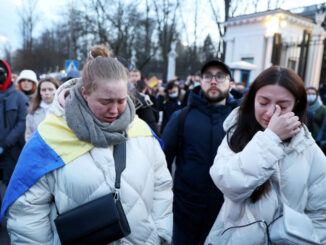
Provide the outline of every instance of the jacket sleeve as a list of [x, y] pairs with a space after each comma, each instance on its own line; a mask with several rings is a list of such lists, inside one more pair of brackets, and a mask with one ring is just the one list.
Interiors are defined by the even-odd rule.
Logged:
[[157, 124], [155, 118], [155, 117], [152, 106], [146, 106], [148, 107], [140, 108], [136, 111], [136, 112], [139, 117], [140, 118], [146, 122], [158, 137], [161, 137], [161, 135], [157, 126]]
[[285, 156], [285, 154], [281, 145], [270, 138], [266, 129], [264, 132], [260, 131], [256, 133], [252, 139], [241, 152], [235, 153], [229, 148], [226, 135], [219, 148], [213, 164], [210, 170], [211, 177], [216, 186], [221, 190], [226, 197], [235, 202], [240, 202], [248, 198], [256, 188], [264, 183], [274, 173], [275, 169], [274, 165]]
[[164, 154], [157, 140], [153, 138], [154, 144], [153, 142], [152, 158], [154, 161], [154, 174], [155, 178], [154, 183], [153, 209], [153, 218], [156, 225], [157, 231], [160, 237], [170, 243], [172, 238], [172, 224], [173, 220], [172, 207], [173, 198], [172, 187], [172, 178], [168, 170]]
[[320, 240], [321, 244], [326, 244], [326, 198], [325, 192], [326, 180], [326, 158], [320, 148], [315, 145], [310, 159], [312, 159], [312, 163], [310, 171], [310, 175], [308, 181], [308, 198], [307, 205], [305, 209], [305, 213], [307, 214], [314, 224], [315, 230]]
[[34, 130], [32, 124], [32, 120], [33, 118], [31, 114], [27, 114], [26, 121], [25, 139], [26, 142], [30, 139]]
[[7, 136], [5, 140], [4, 145], [6, 147], [11, 147], [15, 145], [24, 134], [26, 125], [27, 105], [27, 98], [26, 98], [22, 96], [17, 97], [18, 108], [16, 124]]
[[179, 110], [175, 112], [174, 112], [165, 127], [163, 132], [162, 139], [164, 143], [164, 151], [168, 167], [171, 172], [171, 167], [174, 159], [177, 154], [178, 144], [178, 115], [180, 114], [180, 110]]
[[7, 227], [11, 242], [11, 244], [53, 244], [53, 233], [51, 228], [50, 213], [50, 204], [53, 200], [46, 177], [45, 175], [25, 193], [16, 200], [9, 208], [7, 214]]

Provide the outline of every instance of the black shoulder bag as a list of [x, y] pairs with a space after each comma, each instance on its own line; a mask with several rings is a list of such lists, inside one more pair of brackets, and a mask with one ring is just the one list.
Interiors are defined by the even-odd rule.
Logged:
[[120, 197], [119, 195], [121, 174], [125, 168], [126, 164], [126, 143], [124, 142], [114, 147], [114, 156], [116, 173], [115, 188], [114, 192], [87, 203], [61, 214], [54, 220], [60, 240], [63, 245], [70, 244], [80, 244], [84, 245], [89, 244], [106, 244], [122, 238], [130, 234], [130, 228], [127, 219], [120, 201]]

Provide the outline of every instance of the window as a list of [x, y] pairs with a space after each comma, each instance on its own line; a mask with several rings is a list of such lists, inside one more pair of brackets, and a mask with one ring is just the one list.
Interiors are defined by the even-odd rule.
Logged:
[[250, 71], [245, 70], [241, 70], [241, 73], [240, 82], [245, 84], [247, 86], [249, 83]]
[[287, 67], [293, 70], [295, 70], [296, 64], [296, 60], [292, 58], [289, 58], [288, 61]]

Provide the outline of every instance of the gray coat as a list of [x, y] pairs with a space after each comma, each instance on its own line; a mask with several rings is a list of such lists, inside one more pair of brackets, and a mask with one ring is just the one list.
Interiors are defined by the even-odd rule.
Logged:
[[28, 113], [27, 117], [26, 118], [26, 125], [25, 138], [26, 142], [31, 138], [33, 133], [41, 122], [44, 120], [47, 114], [50, 107], [44, 108], [45, 107], [40, 107], [32, 114]]

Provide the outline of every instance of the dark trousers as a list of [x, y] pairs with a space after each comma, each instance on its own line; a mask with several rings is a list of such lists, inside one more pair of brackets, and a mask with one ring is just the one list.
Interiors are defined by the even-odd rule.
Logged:
[[173, 226], [173, 230], [172, 245], [199, 245], [204, 244], [205, 240], [198, 231], [196, 232], [185, 232], [174, 222]]

